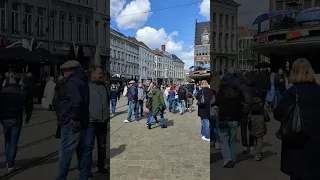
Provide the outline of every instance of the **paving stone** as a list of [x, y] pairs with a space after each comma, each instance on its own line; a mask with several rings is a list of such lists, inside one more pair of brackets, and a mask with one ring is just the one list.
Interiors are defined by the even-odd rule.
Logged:
[[[164, 129], [156, 125], [149, 131], [145, 125], [146, 119], [133, 123], [123, 124], [123, 120], [128, 115], [122, 114], [113, 118], [110, 125], [115, 131], [110, 133], [110, 138], [111, 151], [124, 145], [125, 149], [122, 151], [116, 151], [117, 154], [111, 157], [111, 175], [114, 173], [121, 173], [120, 169], [126, 169], [126, 173], [119, 177], [120, 180], [125, 180], [134, 178], [143, 180], [147, 179], [160, 180], [193, 180], [193, 178], [197, 178], [206, 180], [210, 180], [210, 146], [209, 142], [203, 141], [200, 135], [200, 129], [201, 123], [196, 111], [182, 115], [166, 113], [165, 118], [173, 121], [174, 125]], [[127, 106], [125, 106], [118, 111], [124, 111]], [[129, 177], [132, 171], [134, 172], [133, 177]]]

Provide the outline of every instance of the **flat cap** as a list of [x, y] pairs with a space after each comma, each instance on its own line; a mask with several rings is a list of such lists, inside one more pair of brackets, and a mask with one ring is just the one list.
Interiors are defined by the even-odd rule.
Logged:
[[61, 65], [60, 68], [60, 69], [64, 70], [62, 69], [70, 69], [77, 68], [81, 65], [80, 64], [77, 60], [68, 60], [68, 61]]
[[128, 83], [130, 84], [134, 84], [136, 82], [132, 80]]

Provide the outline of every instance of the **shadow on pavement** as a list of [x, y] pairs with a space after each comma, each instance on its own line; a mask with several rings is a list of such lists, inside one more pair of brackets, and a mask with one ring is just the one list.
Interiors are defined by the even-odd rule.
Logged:
[[[168, 126], [166, 127], [174, 126], [174, 120], [172, 120], [164, 119], [165, 126], [166, 125]], [[154, 128], [152, 129], [157, 128], [162, 126], [159, 124], [155, 125], [157, 126], [151, 127]]]
[[109, 152], [110, 158], [110, 159], [122, 153], [126, 150], [126, 146], [128, 145], [125, 144], [120, 145], [118, 148], [114, 148], [110, 149], [110, 154]]
[[[236, 163], [236, 164], [247, 160], [255, 158], [254, 157], [254, 155], [250, 154], [245, 154], [239, 153], [241, 154], [237, 154]], [[216, 153], [211, 153], [210, 156], [210, 164], [214, 163], [223, 159], [222, 154], [221, 156], [221, 152], [214, 152]], [[263, 151], [262, 158], [265, 159], [266, 159], [272, 156], [274, 156], [278, 154], [275, 152], [269, 151], [265, 151], [264, 153]]]

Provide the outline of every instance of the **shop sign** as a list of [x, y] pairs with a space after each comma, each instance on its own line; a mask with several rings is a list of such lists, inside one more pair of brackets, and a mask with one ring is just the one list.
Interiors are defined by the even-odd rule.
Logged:
[[256, 36], [256, 41], [257, 43], [261, 43], [268, 42], [268, 34], [264, 34]]
[[301, 33], [298, 31], [294, 31], [296, 32], [290, 32], [286, 33], [286, 38], [287, 40], [300, 38], [301, 37]]

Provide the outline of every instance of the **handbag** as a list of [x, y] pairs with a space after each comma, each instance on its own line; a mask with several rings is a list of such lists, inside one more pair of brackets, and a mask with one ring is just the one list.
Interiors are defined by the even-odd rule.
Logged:
[[302, 114], [299, 105], [298, 101], [299, 99], [297, 88], [295, 87], [296, 92], [295, 93], [295, 103], [289, 107], [289, 110], [287, 116], [286, 115], [282, 121], [282, 131], [281, 136], [282, 134], [282, 139], [293, 145], [297, 146], [301, 145], [305, 142], [307, 137], [305, 133], [304, 135], [303, 129], [304, 131], [304, 126]]
[[205, 98], [203, 92], [202, 90], [199, 98], [197, 104], [199, 106], [205, 105]]

